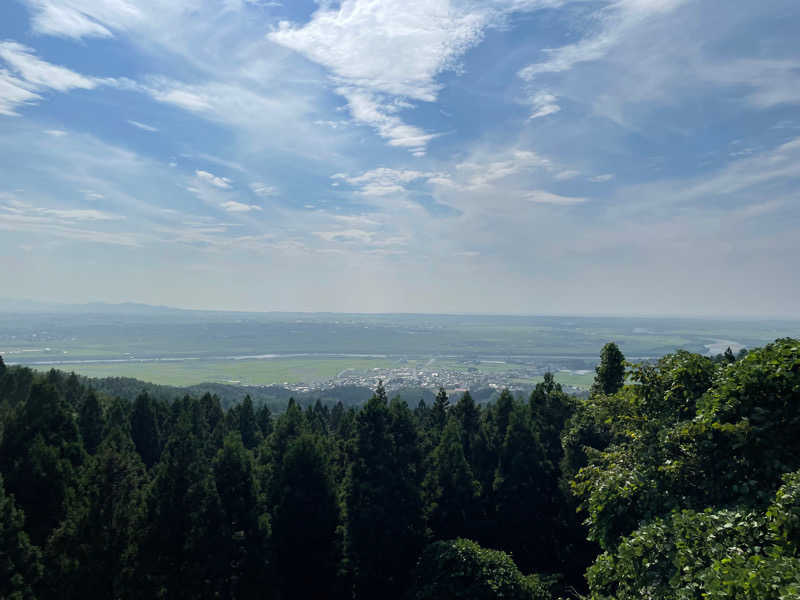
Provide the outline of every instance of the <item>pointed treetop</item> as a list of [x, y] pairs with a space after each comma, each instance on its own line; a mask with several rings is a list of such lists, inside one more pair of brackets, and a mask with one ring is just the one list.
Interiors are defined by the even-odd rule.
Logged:
[[388, 402], [387, 394], [383, 384], [382, 380], [379, 380], [378, 384], [374, 393], [374, 397], [384, 403]]

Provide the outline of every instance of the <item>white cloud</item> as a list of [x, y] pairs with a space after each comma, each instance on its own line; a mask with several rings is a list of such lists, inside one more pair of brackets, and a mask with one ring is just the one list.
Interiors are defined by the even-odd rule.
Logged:
[[555, 179], [560, 181], [572, 179], [580, 175], [580, 171], [569, 169], [563, 170], [555, 174], [554, 177]]
[[476, 189], [487, 186], [493, 182], [535, 168], [550, 170], [554, 168], [550, 160], [534, 152], [519, 149], [511, 151], [507, 159], [499, 161], [493, 161], [484, 163], [468, 162], [457, 164], [457, 170], [468, 173], [469, 177], [464, 185], [468, 189]]
[[642, 23], [650, 19], [671, 12], [688, 0], [619, 0], [609, 6], [601, 8], [597, 13], [602, 25], [600, 30], [596, 35], [584, 39], [578, 42], [553, 49], [544, 49], [547, 60], [530, 65], [521, 70], [518, 75], [529, 82], [542, 73], [556, 73], [569, 70], [577, 64], [601, 59], [632, 30]]
[[68, 134], [67, 133], [67, 132], [63, 130], [53, 129], [49, 129], [44, 131], [44, 133], [53, 137], [62, 137]]
[[85, 37], [112, 37], [111, 32], [101, 24], [91, 19], [85, 14], [63, 3], [59, 4], [45, 0], [28, 0], [28, 5], [34, 10], [33, 23], [33, 28], [37, 33], [78, 39]]
[[93, 89], [98, 85], [98, 81], [57, 65], [52, 64], [37, 57], [32, 49], [13, 41], [0, 42], [0, 57], [14, 73], [13, 75], [9, 70], [0, 68], [0, 115], [18, 116], [17, 108], [42, 99], [41, 92], [48, 90], [65, 92], [75, 89]]
[[47, 88], [64, 92], [73, 89], [94, 89], [97, 85], [96, 81], [63, 67], [49, 63], [36, 57], [33, 50], [21, 44], [11, 41], [0, 42], [0, 56], [22, 79], [35, 88]]
[[221, 204], [221, 207], [228, 212], [239, 213], [255, 211], [260, 211], [263, 209], [256, 205], [246, 204], [231, 200]]
[[565, 196], [552, 193], [540, 190], [535, 190], [525, 194], [525, 199], [533, 203], [562, 205], [569, 205], [580, 204], [586, 202], [586, 198]]
[[255, 182], [250, 184], [250, 189], [257, 195], [264, 197], [272, 196], [276, 195], [278, 191], [275, 187], [267, 185], [261, 182]]
[[133, 120], [126, 121], [131, 125], [142, 130], [149, 132], [157, 132], [160, 130], [153, 126]]
[[222, 189], [231, 189], [231, 181], [229, 178], [217, 176], [207, 171], [201, 170], [196, 170], [195, 174], [198, 179], [215, 187]]
[[416, 156], [424, 156], [426, 145], [436, 136], [404, 121], [395, 113], [410, 106], [404, 99], [434, 102], [441, 87], [436, 77], [444, 71], [458, 68], [457, 61], [469, 49], [481, 41], [486, 28], [498, 23], [511, 11], [528, 10], [558, 4], [554, 1], [535, 0], [491, 1], [478, 4], [458, 5], [448, 0], [343, 0], [340, 4], [322, 3], [309, 22], [301, 26], [281, 21], [278, 29], [268, 34], [269, 40], [298, 52], [329, 70], [338, 86], [336, 91], [345, 97], [353, 119], [373, 127], [390, 145], [407, 148]]
[[315, 235], [324, 240], [329, 242], [360, 243], [371, 243], [374, 233], [358, 229], [346, 229], [348, 230], [328, 231], [324, 231], [314, 232]]
[[550, 93], [545, 91], [541, 91], [532, 96], [530, 101], [532, 106], [532, 112], [528, 119], [534, 119], [543, 117], [560, 112], [560, 106], [556, 103], [557, 97]]
[[590, 182], [607, 182], [614, 179], [615, 175], [611, 173], [607, 173], [599, 175], [588, 178]]
[[12, 75], [6, 69], [0, 69], [0, 115], [13, 116], [18, 116], [17, 108], [26, 104], [29, 104], [41, 99], [41, 96], [33, 91], [30, 85]]
[[154, 99], [158, 101], [174, 105], [187, 110], [197, 112], [203, 112], [211, 109], [211, 105], [208, 99], [197, 93], [183, 89], [170, 89], [164, 90], [152, 89], [150, 92]]
[[420, 128], [405, 123], [393, 112], [397, 110], [396, 106], [385, 101], [381, 101], [377, 95], [351, 87], [346, 88], [340, 87], [336, 91], [345, 97], [351, 114], [356, 121], [364, 123], [375, 128], [380, 136], [388, 141], [389, 145], [407, 148], [416, 156], [423, 156], [428, 142], [438, 136], [438, 134], [429, 134]]
[[330, 69], [337, 78], [354, 86], [377, 92], [431, 102], [435, 100], [439, 87], [435, 79], [440, 72], [453, 66], [455, 60], [467, 49], [479, 41], [489, 16], [481, 12], [459, 13], [447, 0], [386, 0], [379, 2], [368, 0], [345, 0], [337, 7], [323, 4], [307, 24], [298, 27], [282, 21], [278, 30], [268, 34], [271, 40], [303, 54], [312, 60]]
[[431, 176], [433, 174], [412, 170], [400, 170], [382, 167], [365, 172], [357, 176], [350, 176], [342, 173], [333, 175], [332, 179], [345, 181], [352, 186], [359, 188], [359, 193], [366, 196], [383, 196], [404, 191], [409, 183]]

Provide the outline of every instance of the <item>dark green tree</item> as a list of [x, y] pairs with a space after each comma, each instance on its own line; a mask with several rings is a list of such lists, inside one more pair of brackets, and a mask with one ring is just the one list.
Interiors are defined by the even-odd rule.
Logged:
[[131, 436], [137, 451], [140, 455], [145, 465], [149, 469], [155, 465], [161, 454], [161, 440], [159, 423], [154, 400], [145, 392], [137, 396], [133, 404], [131, 415]]
[[[338, 559], [338, 547], [336, 530], [338, 522], [338, 507], [335, 490], [323, 446], [319, 437], [307, 432], [291, 441], [284, 456], [273, 477], [270, 496], [273, 513], [273, 533], [275, 572], [279, 582], [280, 598], [299, 598], [320, 599], [329, 597], [335, 586], [335, 578]], [[313, 577], [308, 574], [308, 565], [313, 565]]]
[[450, 406], [449, 399], [446, 390], [442, 387], [440, 387], [432, 406], [430, 414], [431, 425], [438, 438], [447, 423], [448, 413]]
[[542, 382], [536, 384], [529, 401], [533, 428], [537, 431], [539, 438], [547, 453], [548, 459], [554, 467], [559, 465], [563, 456], [563, 450], [561, 440], [561, 433], [572, 412], [573, 402], [571, 398], [563, 392], [561, 385], [556, 382], [552, 373], [546, 372]]
[[242, 441], [246, 449], [253, 449], [260, 443], [260, 430], [254, 409], [252, 400], [249, 394], [245, 396], [240, 407], [238, 429], [241, 435]]
[[109, 598], [137, 598], [143, 593], [137, 578], [139, 545], [144, 525], [144, 508], [146, 473], [145, 468], [125, 430], [114, 428], [98, 448], [97, 453], [86, 462], [80, 473], [80, 494], [71, 497], [67, 516], [50, 539], [47, 547], [48, 565], [47, 579], [49, 588], [54, 597]]
[[613, 394], [621, 388], [624, 383], [625, 377], [625, 358], [617, 345], [613, 342], [609, 342], [601, 349], [600, 362], [596, 368], [596, 374], [592, 389], [593, 394], [601, 393], [609, 395]]
[[85, 457], [77, 424], [70, 408], [53, 384], [33, 384], [28, 400], [10, 423], [6, 427], [0, 450], [0, 472], [4, 475], [7, 491], [15, 496], [17, 504], [25, 513], [27, 520], [27, 530], [35, 544], [41, 546], [54, 528], [65, 517], [66, 507], [65, 501], [77, 484], [77, 469], [82, 464]]
[[71, 372], [64, 381], [63, 386], [63, 394], [66, 402], [73, 410], [77, 410], [82, 404], [85, 390], [77, 376], [74, 372]]
[[383, 596], [400, 597], [406, 584], [405, 577], [413, 564], [413, 557], [421, 541], [422, 507], [419, 480], [419, 461], [414, 458], [417, 441], [413, 421], [407, 407], [398, 406], [390, 412], [383, 386], [379, 385], [374, 395], [358, 413], [349, 467], [345, 484], [345, 511], [346, 541], [348, 556], [354, 572], [357, 597], [364, 598]]
[[479, 484], [474, 478], [469, 464], [464, 454], [462, 440], [463, 433], [458, 421], [452, 416], [445, 427], [440, 442], [433, 452], [431, 463], [425, 482], [427, 512], [429, 525], [436, 539], [449, 539], [470, 535], [478, 514]]
[[465, 457], [471, 462], [474, 460], [473, 456], [474, 446], [480, 432], [480, 411], [469, 391], [465, 391], [450, 411], [460, 424]]
[[539, 439], [538, 433], [531, 427], [528, 407], [521, 405], [516, 407], [510, 418], [506, 436], [500, 451], [500, 457], [494, 481], [498, 542], [502, 548], [511, 552], [523, 569], [554, 570], [553, 551], [556, 524], [554, 518], [558, 512], [558, 474], [548, 460], [546, 451]]
[[35, 590], [43, 572], [40, 549], [32, 544], [24, 528], [25, 515], [16, 505], [13, 497], [7, 495], [0, 475], [0, 597], [16, 600], [34, 600], [36, 596]]
[[242, 443], [237, 431], [227, 436], [213, 463], [215, 484], [219, 495], [223, 517], [220, 546], [216, 551], [220, 561], [229, 568], [223, 575], [223, 595], [234, 598], [262, 598], [262, 587], [268, 584], [266, 576], [269, 567], [267, 559], [269, 534], [269, 517], [260, 501], [252, 457]]
[[89, 390], [80, 408], [79, 417], [79, 426], [85, 450], [90, 454], [95, 453], [102, 439], [106, 427], [103, 409], [96, 395], [93, 390]]
[[224, 563], [228, 539], [225, 534], [225, 519], [210, 463], [207, 458], [205, 441], [198, 435], [197, 413], [202, 410], [197, 403], [180, 401], [178, 419], [165, 447], [164, 454], [155, 468], [155, 478], [151, 487], [148, 502], [148, 530], [142, 553], [147, 580], [150, 588], [149, 595], [183, 598], [210, 597], [226, 592], [230, 565]]

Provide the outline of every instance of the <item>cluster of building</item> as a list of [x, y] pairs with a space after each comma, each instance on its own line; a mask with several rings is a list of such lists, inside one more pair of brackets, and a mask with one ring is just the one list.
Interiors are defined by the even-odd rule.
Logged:
[[[310, 383], [290, 384], [286, 386], [295, 391], [306, 392], [329, 389], [340, 386], [356, 386], [374, 389], [380, 380], [388, 391], [400, 389], [417, 388], [436, 390], [443, 388], [449, 392], [458, 392], [470, 389], [488, 388], [497, 389], [507, 388], [513, 391], [529, 390], [537, 379], [546, 372], [558, 370], [549, 365], [544, 366], [508, 364], [508, 369], [496, 368], [504, 363], [497, 362], [492, 370], [483, 370], [475, 366], [466, 365], [459, 368], [454, 368], [433, 364], [422, 367], [405, 365], [391, 368], [375, 368], [364, 370], [348, 369], [327, 380]], [[566, 391], [581, 391], [577, 387]]]

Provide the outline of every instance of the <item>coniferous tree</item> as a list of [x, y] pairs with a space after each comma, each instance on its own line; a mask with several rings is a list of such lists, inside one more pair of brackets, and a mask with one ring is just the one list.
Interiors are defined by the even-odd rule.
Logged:
[[36, 596], [36, 588], [43, 572], [40, 549], [32, 544], [24, 528], [25, 517], [23, 511], [16, 506], [14, 498], [6, 494], [2, 476], [0, 476], [0, 597], [18, 600], [34, 600]]
[[83, 466], [80, 477], [80, 494], [72, 497], [66, 519], [62, 522], [49, 541], [47, 549], [48, 561], [47, 585], [54, 594], [65, 597], [96, 598], [137, 598], [142, 592], [137, 576], [139, 545], [144, 524], [144, 502], [146, 470], [126, 431], [114, 427], [93, 456]]
[[197, 416], [199, 408], [184, 400], [176, 404], [180, 412], [161, 459], [155, 469], [155, 476], [148, 501], [148, 532], [142, 554], [146, 560], [145, 567], [151, 595], [181, 598], [209, 597], [224, 591], [227, 585], [228, 567], [217, 553], [227, 547], [223, 524], [225, 520], [210, 464], [207, 458], [205, 441], [199, 435]]
[[7, 370], [7, 368], [3, 360], [2, 355], [0, 355], [0, 378], [4, 376]]
[[347, 551], [354, 573], [357, 598], [370, 598], [388, 594], [392, 597], [399, 597], [405, 584], [404, 577], [407, 573], [421, 539], [421, 500], [419, 490], [412, 485], [414, 479], [420, 476], [418, 462], [413, 460], [414, 449], [408, 447], [409, 442], [417, 443], [410, 411], [399, 406], [390, 413], [384, 388], [380, 384], [374, 395], [357, 414], [351, 459], [345, 484], [346, 532]]
[[426, 477], [425, 484], [429, 525], [436, 539], [450, 539], [458, 537], [467, 537], [471, 535], [470, 527], [474, 527], [473, 522], [477, 516], [479, 491], [479, 484], [474, 478], [469, 464], [464, 454], [462, 442], [463, 431], [455, 417], [451, 416], [446, 425], [439, 444], [435, 449], [432, 456], [431, 465]]
[[239, 420], [238, 429], [241, 435], [242, 442], [247, 449], [253, 449], [259, 444], [259, 428], [254, 409], [252, 400], [249, 394], [247, 394], [241, 404], [239, 414]]
[[64, 397], [68, 405], [75, 410], [82, 404], [84, 389], [75, 373], [71, 372], [68, 377], [64, 380], [63, 391]]
[[450, 405], [448, 396], [444, 388], [440, 387], [431, 409], [430, 418], [433, 429], [437, 436], [441, 434], [447, 422], [448, 412]]
[[105, 428], [105, 420], [102, 407], [96, 395], [93, 390], [89, 390], [80, 408], [79, 417], [79, 425], [85, 450], [90, 454], [95, 453], [102, 439]]
[[480, 432], [480, 411], [469, 391], [465, 391], [452, 409], [452, 414], [456, 418], [460, 425], [462, 436], [462, 442], [466, 459], [472, 464], [474, 460], [474, 447]]
[[[335, 490], [320, 437], [309, 433], [304, 433], [290, 442], [280, 464], [276, 466], [270, 492], [271, 505], [273, 512], [272, 529], [274, 548], [275, 572], [279, 582], [280, 598], [290, 598], [299, 597], [313, 599], [328, 598], [334, 588], [338, 553], [336, 529], [338, 521], [338, 508]], [[308, 565], [313, 565], [314, 576], [308, 577]]]
[[47, 383], [32, 386], [29, 398], [15, 418], [6, 427], [0, 450], [0, 471], [5, 477], [7, 491], [15, 496], [17, 504], [25, 513], [27, 520], [27, 530], [35, 544], [41, 546], [54, 528], [65, 516], [67, 497], [77, 484], [77, 469], [82, 463], [85, 457], [77, 424], [70, 409], [56, 387]]
[[161, 454], [161, 440], [159, 424], [154, 401], [147, 393], [143, 392], [134, 401], [130, 418], [131, 424], [131, 436], [137, 451], [148, 469], [152, 468], [158, 460]]
[[550, 557], [547, 552], [553, 547], [548, 543], [553, 537], [549, 528], [553, 527], [551, 520], [555, 513], [553, 504], [558, 480], [536, 433], [532, 428], [527, 407], [518, 405], [511, 414], [507, 431], [501, 450], [494, 485], [499, 541], [502, 548], [511, 552], [523, 571], [546, 570]]
[[608, 395], [614, 394], [623, 386], [625, 378], [625, 358], [617, 345], [612, 342], [608, 342], [601, 350], [600, 362], [596, 368], [596, 374], [592, 389], [593, 394], [601, 393]]
[[226, 436], [223, 447], [219, 451], [213, 463], [215, 483], [220, 499], [223, 521], [221, 531], [221, 547], [216, 550], [219, 560], [230, 569], [223, 575], [222, 589], [225, 596], [235, 598], [261, 598], [261, 588], [268, 583], [266, 577], [268, 566], [267, 558], [269, 531], [269, 518], [260, 501], [252, 457], [242, 443], [239, 434], [235, 432]]
[[561, 385], [556, 382], [552, 373], [546, 372], [542, 382], [536, 384], [529, 401], [533, 427], [538, 433], [541, 442], [547, 452], [548, 458], [553, 466], [559, 465], [562, 459], [563, 451], [561, 440], [561, 433], [572, 411], [572, 402], [569, 396], [563, 392]]
[[271, 434], [273, 426], [272, 414], [268, 405], [264, 402], [256, 412], [256, 420], [258, 424], [262, 439], [266, 439]]

